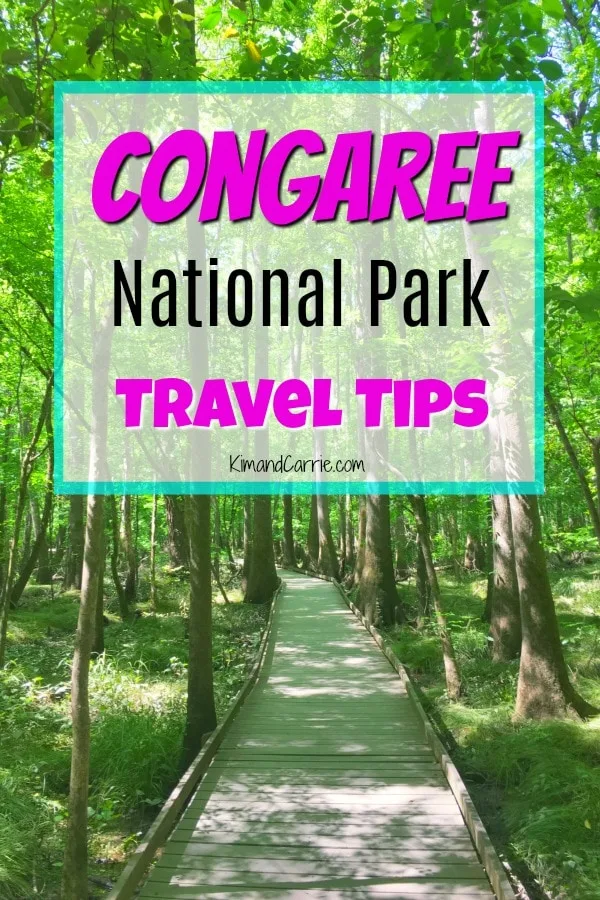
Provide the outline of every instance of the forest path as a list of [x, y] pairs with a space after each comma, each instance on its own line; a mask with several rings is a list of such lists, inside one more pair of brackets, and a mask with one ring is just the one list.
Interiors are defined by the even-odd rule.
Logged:
[[424, 737], [422, 725], [400, 679], [330, 583], [296, 573], [283, 572], [285, 585], [279, 599], [266, 658], [259, 678], [140, 893], [140, 897], [191, 900], [345, 900], [399, 900], [492, 898], [493, 894], [456, 801]]

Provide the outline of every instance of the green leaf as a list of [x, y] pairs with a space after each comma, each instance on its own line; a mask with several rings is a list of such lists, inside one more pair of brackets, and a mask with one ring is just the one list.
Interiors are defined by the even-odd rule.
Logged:
[[24, 51], [14, 48], [8, 48], [2, 52], [2, 63], [8, 66], [17, 66], [28, 60], [28, 53]]
[[220, 8], [213, 7], [208, 9], [201, 23], [201, 27], [206, 30], [211, 30], [217, 27], [221, 20], [222, 13]]
[[244, 25], [247, 20], [247, 14], [241, 10], [236, 7], [232, 7], [229, 11], [230, 18], [238, 25]]
[[555, 80], [563, 77], [563, 70], [559, 63], [551, 59], [543, 60], [538, 64], [540, 72], [544, 75], [544, 77], [550, 80]]
[[2, 79], [0, 83], [4, 93], [6, 94], [8, 101], [13, 110], [19, 115], [23, 117], [27, 117], [33, 113], [35, 103], [34, 96], [25, 83], [23, 79], [11, 73], [7, 73]]
[[170, 36], [173, 31], [173, 25], [171, 16], [166, 14], [162, 14], [158, 20], [158, 28], [161, 33], [166, 36]]
[[560, 20], [564, 18], [564, 9], [561, 0], [542, 0], [542, 9], [545, 14], [557, 20]]

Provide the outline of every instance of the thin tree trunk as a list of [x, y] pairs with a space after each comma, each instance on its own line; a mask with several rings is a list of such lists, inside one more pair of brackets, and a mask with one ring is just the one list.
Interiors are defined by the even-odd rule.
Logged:
[[315, 493], [311, 497], [310, 515], [307, 536], [307, 548], [309, 560], [311, 565], [315, 571], [318, 567], [319, 550], [318, 514], [317, 498]]
[[136, 554], [133, 537], [132, 520], [132, 498], [128, 495], [124, 495], [122, 499], [121, 532], [121, 541], [122, 541], [126, 565], [126, 574], [124, 588], [125, 597], [128, 609], [131, 610], [135, 603], [136, 598], [137, 580], [137, 565]]
[[101, 656], [104, 652], [105, 648], [104, 635], [104, 582], [106, 551], [106, 538], [103, 524], [101, 539], [102, 543], [100, 553], [100, 563], [97, 584], [97, 592], [95, 608], [95, 616], [93, 640], [91, 654], [95, 657]]
[[461, 680], [450, 633], [445, 616], [442, 597], [434, 565], [425, 499], [421, 496], [412, 496], [411, 502], [415, 516], [416, 524], [424, 559], [442, 647], [448, 698], [455, 700], [461, 695]]
[[187, 531], [185, 512], [185, 498], [177, 495], [164, 495], [167, 526], [167, 550], [172, 567], [177, 568], [182, 567], [189, 568], [189, 542]]
[[94, 631], [96, 604], [98, 593], [98, 581], [102, 565], [103, 497], [91, 494], [88, 498], [81, 596], [71, 679], [71, 707], [73, 732], [69, 800], [69, 813], [62, 879], [62, 900], [83, 900], [88, 897], [87, 819], [88, 799], [90, 726], [88, 689], [89, 667]]
[[205, 736], [216, 728], [216, 715], [214, 698], [212, 658], [212, 595], [211, 572], [211, 527], [210, 523], [211, 501], [209, 496], [197, 495], [190, 498], [190, 517], [189, 521], [190, 543], [190, 590], [188, 688], [186, 722], [183, 745], [183, 764], [187, 767], [200, 750]]
[[150, 603], [155, 612], [157, 608], [156, 573], [156, 537], [157, 515], [158, 498], [155, 493], [153, 497], [150, 534]]
[[130, 610], [126, 593], [121, 582], [119, 570], [120, 546], [119, 530], [118, 509], [115, 496], [110, 496], [108, 502], [111, 521], [111, 527], [112, 543], [110, 563], [111, 565], [111, 573], [118, 601], [120, 614], [122, 621], [128, 620], [130, 614]]
[[353, 581], [354, 585], [359, 585], [365, 558], [365, 549], [366, 535], [367, 515], [366, 496], [360, 496], [358, 506], [358, 533], [357, 540], [356, 563]]
[[570, 682], [561, 644], [557, 618], [542, 543], [541, 524], [537, 496], [510, 495], [510, 506], [517, 578], [519, 587], [522, 629], [523, 633], [515, 713], [516, 718], [536, 719], [557, 718], [575, 715], [585, 717], [598, 712], [577, 693]]
[[251, 496], [244, 497], [243, 518], [243, 560], [241, 581], [242, 591], [245, 594], [247, 590], [252, 551], [252, 500]]
[[295, 568], [296, 564], [294, 545], [293, 524], [293, 496], [286, 493], [283, 497], [283, 566]]
[[596, 538], [600, 545], [600, 511], [594, 499], [585, 470], [580, 462], [574, 447], [563, 424], [559, 407], [547, 387], [545, 393], [549, 411], [558, 433], [562, 444], [580, 484]]
[[66, 559], [64, 585], [65, 590], [80, 590], [83, 558], [84, 538], [84, 495], [72, 495], [69, 499], [69, 526], [68, 549]]
[[416, 584], [416, 588], [418, 608], [417, 623], [418, 629], [423, 628], [431, 613], [431, 592], [427, 575], [427, 571], [420, 537], [417, 534]]
[[347, 568], [352, 572], [355, 562], [354, 530], [352, 512], [352, 498], [350, 494], [346, 494], [345, 501], [345, 507], [346, 511], [345, 515], [346, 533], [346, 562]]
[[30, 500], [31, 519], [33, 528], [34, 540], [39, 542], [39, 547], [37, 557], [37, 563], [36, 580], [37, 584], [44, 585], [52, 584], [52, 571], [50, 563], [50, 558], [47, 535], [47, 527], [43, 526], [37, 497], [31, 495]]
[[339, 571], [337, 558], [331, 530], [329, 511], [329, 499], [328, 495], [322, 494], [318, 494], [316, 499], [317, 507], [318, 540], [319, 544], [318, 557], [318, 570], [323, 574], [339, 580]]

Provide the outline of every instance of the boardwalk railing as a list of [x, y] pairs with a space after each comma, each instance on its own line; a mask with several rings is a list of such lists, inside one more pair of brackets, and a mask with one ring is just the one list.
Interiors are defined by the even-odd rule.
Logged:
[[224, 739], [232, 723], [257, 680], [263, 664], [273, 623], [278, 598], [281, 592], [283, 584], [281, 581], [272, 602], [268, 619], [253, 666], [242, 688], [228, 710], [222, 722], [211, 735], [171, 793], [154, 822], [128, 861], [118, 881], [107, 896], [106, 900], [130, 900], [147, 870], [189, 801], [199, 781], [205, 774]]

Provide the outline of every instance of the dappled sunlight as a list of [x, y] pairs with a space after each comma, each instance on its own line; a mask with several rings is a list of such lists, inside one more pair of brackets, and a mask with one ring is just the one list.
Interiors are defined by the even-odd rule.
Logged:
[[277, 900], [355, 900], [380, 897], [389, 900], [416, 900], [416, 896], [448, 898], [492, 898], [492, 894], [455, 799], [425, 739], [422, 725], [398, 676], [346, 608], [333, 585], [288, 573], [274, 636], [259, 683], [241, 709], [141, 893], [141, 898]]

